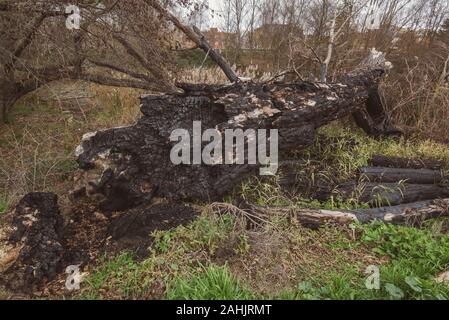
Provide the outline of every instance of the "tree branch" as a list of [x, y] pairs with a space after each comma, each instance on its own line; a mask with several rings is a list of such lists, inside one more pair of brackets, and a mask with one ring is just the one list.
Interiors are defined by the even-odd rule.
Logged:
[[102, 85], [120, 87], [125, 87], [149, 90], [161, 92], [161, 88], [156, 85], [146, 82], [137, 80], [125, 79], [118, 79], [110, 77], [100, 75], [86, 74], [80, 74], [79, 79], [87, 81], [96, 83]]
[[88, 61], [100, 67], [111, 69], [130, 76], [134, 78], [139, 79], [150, 82], [155, 82], [154, 78], [152, 78], [144, 74], [138, 73], [119, 66], [110, 63], [97, 60], [93, 58], [87, 58]]
[[163, 71], [154, 64], [152, 64], [143, 56], [124, 38], [118, 34], [114, 34], [114, 38], [124, 47], [128, 54], [134, 58], [157, 79], [168, 89], [173, 90], [173, 86], [165, 80], [165, 75], [164, 77]]
[[163, 15], [166, 19], [170, 21], [201, 49], [205, 52], [209, 52], [210, 58], [220, 67], [227, 77], [231, 82], [236, 82], [240, 79], [232, 69], [228, 62], [215, 50], [211, 48], [211, 47], [199, 30], [197, 28], [196, 30], [186, 26], [176, 17], [167, 10], [161, 6], [157, 0], [147, 0], [148, 5], [149, 5]]
[[13, 57], [13, 58], [17, 58], [20, 57], [23, 52], [28, 46], [32, 41], [34, 37], [34, 35], [45, 19], [47, 15], [41, 14], [40, 15], [34, 18], [30, 23], [31, 27], [28, 33], [21, 38], [18, 42], [13, 52], [12, 51]]

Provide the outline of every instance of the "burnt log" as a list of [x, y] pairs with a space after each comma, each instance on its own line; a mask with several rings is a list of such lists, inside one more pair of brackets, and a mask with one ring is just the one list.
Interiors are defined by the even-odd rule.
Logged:
[[52, 279], [60, 272], [62, 267], [63, 253], [62, 237], [63, 221], [57, 202], [57, 196], [51, 193], [32, 193], [25, 196], [13, 211], [2, 217], [0, 229], [0, 284], [15, 292], [31, 292]]
[[391, 183], [404, 181], [405, 182], [413, 184], [436, 184], [442, 182], [443, 178], [443, 175], [441, 171], [426, 169], [413, 169], [373, 167], [364, 167], [359, 170], [359, 174], [362, 179], [367, 180], [371, 182], [382, 182]]
[[338, 187], [338, 193], [346, 200], [353, 199], [359, 202], [368, 203], [373, 206], [377, 207], [384, 206], [391, 206], [415, 202], [432, 199], [449, 197], [449, 189], [447, 186], [435, 184], [418, 184], [396, 183], [370, 183], [349, 184]]
[[[384, 60], [341, 77], [341, 82], [332, 84], [315, 83], [304, 81], [255, 83], [238, 81], [229, 85], [177, 84], [185, 92], [159, 96], [144, 96], [141, 100], [141, 110], [143, 117], [133, 126], [109, 129], [85, 135], [76, 151], [80, 168], [84, 170], [79, 180], [80, 188], [86, 187], [87, 195], [98, 197], [103, 210], [121, 210], [134, 207], [156, 196], [177, 200], [182, 199], [217, 200], [237, 186], [244, 179], [259, 172], [260, 164], [174, 165], [170, 159], [172, 148], [178, 143], [169, 140], [174, 129], [185, 129], [191, 138], [194, 132], [193, 121], [201, 121], [202, 130], [213, 128], [224, 138], [226, 130], [246, 129], [278, 129], [280, 154], [310, 146], [314, 141], [316, 129], [335, 120], [343, 118], [365, 108], [373, 88], [377, 87], [382, 76], [389, 65]], [[227, 154], [222, 153], [223, 160]]]
[[356, 222], [364, 224], [376, 221], [381, 221], [387, 223], [395, 224], [418, 225], [426, 220], [449, 216], [449, 199], [440, 199], [436, 200], [432, 200], [412, 203], [396, 206], [369, 209], [347, 210], [331, 210], [303, 209], [279, 207], [261, 207], [247, 204], [245, 210], [249, 212], [253, 217], [262, 216], [271, 216], [275, 215], [288, 216], [293, 220], [306, 227], [315, 229], [327, 224], [346, 225]]
[[371, 166], [376, 167], [402, 168], [415, 169], [420, 169], [441, 170], [443, 167], [443, 162], [439, 160], [422, 158], [414, 158], [412, 159], [408, 158], [396, 157], [392, 157], [381, 155], [375, 155], [368, 161]]

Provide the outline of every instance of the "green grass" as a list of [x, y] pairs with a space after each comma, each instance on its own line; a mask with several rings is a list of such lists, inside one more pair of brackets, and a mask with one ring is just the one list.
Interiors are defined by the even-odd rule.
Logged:
[[[254, 299], [445, 299], [449, 298], [449, 286], [437, 283], [433, 280], [439, 273], [449, 270], [448, 220], [439, 220], [418, 228], [386, 225], [381, 223], [347, 228], [328, 227], [312, 231], [296, 225], [286, 216], [267, 217], [270, 223], [258, 230], [246, 230], [246, 222], [242, 217], [219, 214], [205, 210], [204, 214], [188, 225], [153, 233], [154, 241], [148, 257], [138, 261], [132, 252], [124, 252], [114, 257], [103, 257], [90, 271], [76, 299], [158, 299]], [[7, 195], [0, 194], [0, 214], [6, 210], [10, 200], [14, 201], [16, 196], [32, 190], [65, 190], [65, 184], [77, 167], [72, 155], [82, 133], [100, 128], [129, 123], [139, 114], [134, 91], [119, 91], [96, 88], [97, 97], [93, 107], [86, 107], [87, 121], [79, 114], [74, 117], [73, 110], [61, 115], [59, 107], [44, 106], [38, 101], [30, 101], [18, 106], [12, 116], [13, 121], [0, 139], [0, 147], [5, 157], [0, 162], [2, 190], [8, 190]], [[292, 197], [284, 193], [279, 186], [279, 176], [271, 179], [249, 179], [226, 200], [233, 204], [238, 196], [261, 206], [291, 206], [299, 208], [338, 209], [352, 209], [368, 206], [354, 199], [344, 201], [336, 196], [324, 202], [313, 199], [308, 191], [320, 183], [334, 185], [353, 179], [357, 169], [368, 164], [368, 159], [375, 154], [409, 157], [427, 157], [442, 160], [449, 170], [449, 147], [429, 141], [376, 140], [366, 136], [363, 132], [337, 125], [332, 125], [321, 129], [317, 141], [307, 149], [291, 154], [297, 159], [306, 160], [296, 171], [304, 184], [304, 192]], [[364, 272], [369, 265], [379, 266], [381, 286], [380, 290], [368, 290], [364, 284], [367, 276]], [[192, 60], [185, 61], [186, 66], [201, 64], [205, 54], [199, 54]], [[54, 121], [43, 127], [39, 124], [50, 119]]]
[[300, 282], [295, 288], [286, 290], [273, 298], [286, 299], [380, 299], [384, 300], [393, 299], [406, 299], [410, 300], [431, 299], [449, 299], [449, 284], [440, 284], [434, 280], [437, 274], [449, 269], [449, 234], [436, 235], [428, 228], [419, 229], [410, 227], [387, 225], [383, 223], [378, 222], [365, 226], [357, 226], [358, 230], [362, 232], [362, 237], [354, 244], [370, 246], [372, 252], [377, 258], [379, 262], [377, 266], [380, 272], [380, 290], [368, 289], [365, 284], [367, 276], [351, 265], [345, 265], [342, 272], [332, 272], [328, 275], [320, 278]]
[[[242, 197], [248, 201], [263, 206], [294, 206], [303, 208], [336, 209], [343, 209], [366, 208], [368, 204], [359, 201], [357, 191], [350, 199], [343, 201], [336, 192], [327, 202], [321, 202], [314, 199], [314, 191], [318, 185], [334, 187], [340, 184], [356, 179], [358, 169], [367, 165], [370, 158], [376, 154], [391, 156], [411, 158], [431, 158], [442, 161], [445, 167], [444, 169], [449, 172], [449, 148], [445, 145], [436, 143], [428, 140], [422, 141], [399, 139], [373, 139], [358, 129], [342, 127], [339, 123], [320, 128], [318, 137], [313, 145], [303, 150], [287, 155], [288, 159], [299, 159], [304, 162], [295, 166], [294, 171], [297, 176], [297, 181], [301, 186], [301, 191], [294, 194], [287, 194], [280, 189], [279, 182], [283, 175], [282, 171], [278, 172], [277, 176], [269, 179], [253, 178], [243, 183], [227, 201], [232, 202], [233, 198]], [[375, 202], [381, 202], [386, 199], [380, 199]]]
[[[267, 229], [258, 234], [271, 241], [263, 252], [258, 246], [259, 238], [255, 239], [230, 216], [217, 216], [205, 214], [189, 225], [155, 233], [155, 241], [150, 257], [142, 261], [136, 261], [131, 253], [124, 253], [112, 259], [105, 259], [91, 274], [84, 284], [83, 299], [117, 298], [122, 299], [139, 298], [190, 299], [198, 300], [209, 299], [312, 299], [449, 299], [449, 285], [437, 283], [434, 279], [441, 272], [447, 271], [449, 267], [449, 234], [435, 231], [442, 230], [435, 225], [449, 223], [449, 220], [442, 220], [426, 224], [422, 228], [388, 225], [379, 222], [368, 225], [354, 225], [349, 228], [337, 229], [331, 226], [315, 231], [289, 226], [279, 220], [271, 220], [278, 226], [276, 231]], [[364, 270], [371, 265], [378, 267], [380, 272], [380, 290], [369, 290], [365, 284], [367, 277]], [[279, 270], [279, 266], [287, 266], [284, 270], [287, 281], [280, 286], [276, 278], [266, 277], [274, 270]], [[260, 289], [258, 278], [252, 278], [249, 274], [259, 274], [270, 290]], [[219, 258], [216, 253], [230, 247], [232, 251], [225, 259]], [[283, 237], [279, 256], [270, 254], [276, 248], [279, 237]], [[248, 274], [240, 272], [242, 265], [251, 270]], [[297, 254], [305, 255], [306, 259], [299, 262]]]
[[202, 266], [199, 270], [195, 270], [187, 277], [176, 277], [168, 287], [166, 293], [166, 298], [172, 300], [241, 300], [256, 299], [255, 294], [249, 289], [244, 287], [236, 277], [232, 275], [227, 266], [217, 266], [212, 264], [207, 266]]
[[131, 299], [137, 297], [144, 297], [149, 290], [152, 282], [151, 274], [152, 268], [151, 261], [141, 263], [137, 263], [134, 259], [133, 253], [129, 252], [123, 252], [123, 253], [111, 259], [103, 258], [99, 265], [92, 274], [87, 277], [84, 284], [89, 290], [84, 290], [79, 299], [95, 300], [107, 298], [112, 298]]
[[[210, 260], [206, 258], [214, 255], [216, 250], [221, 246], [222, 242], [228, 239], [235, 226], [235, 219], [231, 216], [226, 215], [220, 216], [205, 213], [194, 222], [186, 226], [180, 226], [174, 229], [166, 231], [158, 231], [153, 234], [154, 242], [149, 256], [145, 261], [135, 262], [132, 252], [125, 252], [114, 258], [103, 259], [87, 278], [85, 282], [85, 288], [79, 298], [83, 299], [126, 298], [146, 297], [153, 289], [159, 291], [158, 295], [164, 296], [164, 287], [176, 288], [176, 283], [183, 283], [182, 279], [192, 277], [192, 272], [199, 277], [202, 273], [195, 273], [195, 270], [202, 270], [202, 263], [208, 264]], [[223, 271], [220, 276], [226, 276], [225, 271], [219, 269], [210, 272]]]
[[400, 227], [379, 223], [375, 223], [367, 227], [364, 227], [364, 235], [362, 240], [372, 246], [373, 253], [388, 257], [392, 261], [381, 268], [381, 273], [385, 283], [384, 289], [389, 287], [398, 289], [398, 298], [402, 296], [406, 299], [449, 299], [449, 286], [435, 283], [434, 278], [439, 272], [447, 271], [449, 267], [449, 234], [436, 234], [428, 227], [420, 229], [409, 227]]
[[8, 202], [6, 196], [5, 196], [1, 194], [0, 195], [0, 214], [3, 214], [8, 208]]

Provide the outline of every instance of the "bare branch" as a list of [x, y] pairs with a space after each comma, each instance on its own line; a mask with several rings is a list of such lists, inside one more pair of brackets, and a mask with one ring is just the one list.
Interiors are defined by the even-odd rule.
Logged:
[[156, 81], [152, 78], [144, 74], [138, 73], [119, 66], [106, 62], [97, 60], [93, 58], [87, 58], [88, 61], [100, 67], [111, 69], [130, 76], [137, 79], [141, 79], [150, 82]]
[[129, 55], [133, 57], [146, 69], [153, 74], [154, 77], [159, 81], [166, 87], [173, 90], [173, 86], [166, 81], [162, 70], [154, 64], [152, 64], [132, 46], [131, 43], [124, 38], [120, 35], [114, 33], [114, 38], [123, 46]]
[[80, 74], [79, 79], [96, 83], [102, 85], [120, 87], [124, 87], [140, 89], [156, 91], [160, 92], [161, 88], [154, 84], [151, 84], [147, 82], [135, 80], [127, 79], [118, 79], [110, 77], [100, 75], [88, 74]]
[[180, 20], [160, 5], [157, 0], [147, 0], [147, 3], [156, 10], [163, 15], [166, 19], [170, 21], [201, 49], [207, 53], [209, 52], [211, 58], [223, 71], [231, 82], [235, 82], [239, 80], [239, 78], [233, 70], [227, 61], [217, 51], [213, 50], [205, 38], [198, 29], [193, 29], [184, 25]]

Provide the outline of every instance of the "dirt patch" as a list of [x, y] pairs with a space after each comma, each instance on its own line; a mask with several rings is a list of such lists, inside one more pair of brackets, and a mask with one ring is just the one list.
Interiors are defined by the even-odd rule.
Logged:
[[147, 207], [137, 208], [113, 217], [109, 229], [109, 233], [112, 237], [110, 245], [115, 247], [114, 251], [130, 250], [131, 249], [136, 253], [138, 257], [145, 257], [147, 253], [147, 249], [150, 245], [152, 241], [150, 235], [153, 231], [160, 230], [167, 230], [183, 224], [191, 222], [200, 212], [192, 207], [177, 203], [160, 203]]

